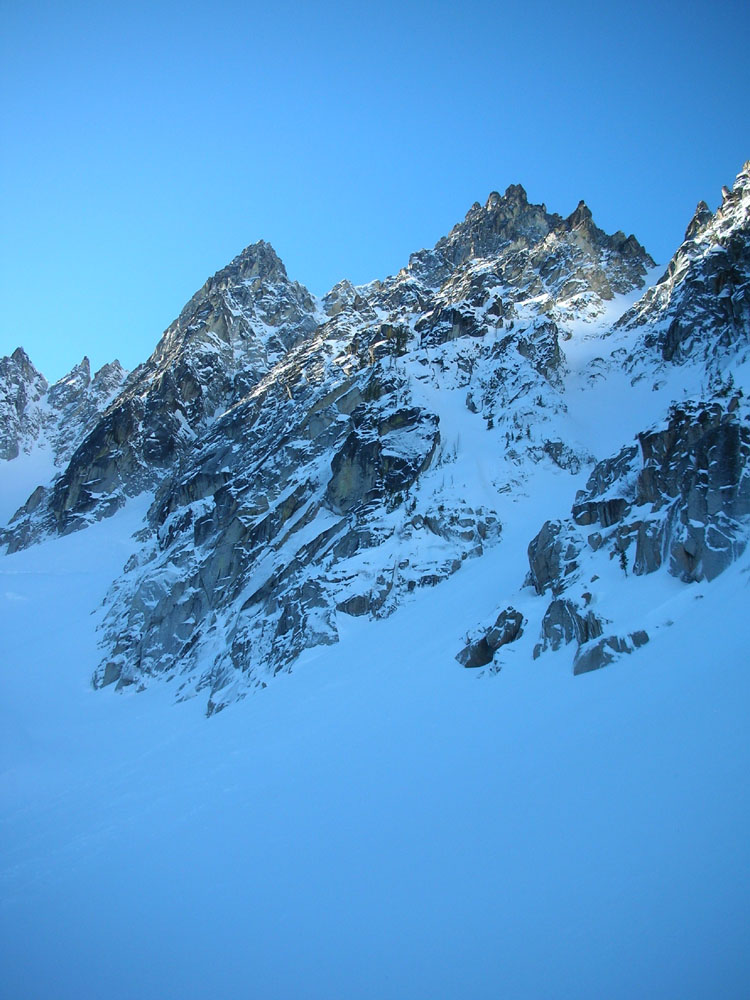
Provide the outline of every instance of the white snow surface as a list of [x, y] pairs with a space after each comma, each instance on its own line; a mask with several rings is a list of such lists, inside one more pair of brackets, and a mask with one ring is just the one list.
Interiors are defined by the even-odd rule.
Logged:
[[423, 590], [383, 622], [339, 616], [340, 643], [310, 651], [269, 687], [206, 721], [201, 698], [175, 705], [168, 683], [137, 694], [94, 693], [89, 680], [98, 659], [95, 609], [130, 551], [147, 503], [137, 499], [111, 519], [5, 558], [0, 565], [2, 721], [0, 947], [4, 996], [9, 1000], [241, 998], [447, 998], [740, 998], [748, 981], [747, 904], [750, 887], [748, 740], [750, 560], [742, 559], [711, 584], [685, 586], [663, 572], [630, 582], [615, 567], [605, 585], [615, 594], [620, 626], [646, 626], [652, 641], [603, 670], [573, 678], [572, 647], [531, 660], [532, 632], [508, 648], [499, 674], [461, 669], [454, 659], [469, 618], [487, 622], [507, 594], [524, 613], [545, 600], [519, 588], [518, 567], [532, 528], [568, 499], [569, 475], [541, 467], [538, 481], [515, 503], [519, 530], [434, 589]]

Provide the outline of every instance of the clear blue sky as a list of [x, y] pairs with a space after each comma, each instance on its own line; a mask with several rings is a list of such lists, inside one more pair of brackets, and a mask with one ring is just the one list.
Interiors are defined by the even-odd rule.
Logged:
[[414, 250], [433, 243], [490, 191], [518, 181], [551, 210], [568, 214], [583, 196], [601, 227], [634, 232], [661, 263], [669, 259], [700, 197], [714, 207], [749, 153], [750, 7], [738, 0], [720, 2], [491, 2], [258, 3], [72, 3], [2, 0], [2, 313], [0, 355], [21, 344], [50, 379], [58, 378], [87, 352], [96, 367], [116, 356], [129, 368], [147, 357], [164, 329], [202, 282], [248, 244], [262, 238], [272, 242], [292, 276], [320, 294], [344, 276], [358, 283], [396, 271]]

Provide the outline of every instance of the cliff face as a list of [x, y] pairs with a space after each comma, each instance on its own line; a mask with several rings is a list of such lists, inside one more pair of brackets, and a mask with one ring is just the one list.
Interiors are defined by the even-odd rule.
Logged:
[[678, 363], [694, 356], [708, 362], [720, 362], [729, 348], [735, 351], [734, 363], [747, 359], [750, 327], [750, 161], [739, 174], [732, 190], [724, 189], [722, 202], [714, 216], [704, 202], [700, 202], [687, 228], [684, 241], [671, 260], [664, 275], [619, 322], [624, 328], [648, 330], [644, 343], [660, 353], [664, 360]]

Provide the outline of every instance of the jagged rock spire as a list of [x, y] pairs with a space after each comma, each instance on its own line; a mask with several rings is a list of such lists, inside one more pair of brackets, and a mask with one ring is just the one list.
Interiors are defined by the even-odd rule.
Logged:
[[714, 216], [705, 201], [701, 200], [697, 205], [693, 216], [685, 231], [684, 240], [692, 239]]
[[574, 212], [564, 220], [567, 228], [573, 229], [585, 223], [592, 221], [592, 213], [583, 200], [580, 200]]

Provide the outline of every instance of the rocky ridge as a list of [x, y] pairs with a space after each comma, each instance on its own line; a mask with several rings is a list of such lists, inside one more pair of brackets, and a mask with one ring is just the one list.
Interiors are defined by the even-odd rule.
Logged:
[[[662, 278], [604, 334], [603, 344], [610, 340], [609, 359], [593, 359], [591, 382], [618, 365], [630, 373], [632, 386], [647, 378], [657, 392], [669, 386], [666, 369], [680, 370], [683, 393], [686, 398], [670, 402], [663, 416], [614, 455], [594, 464], [582, 489], [578, 489], [568, 517], [545, 522], [529, 544], [526, 584], [539, 596], [552, 596], [541, 620], [534, 656], [574, 643], [574, 674], [597, 669], [640, 647], [650, 638], [643, 628], [624, 634], [606, 634], [618, 609], [612, 606], [604, 616], [598, 584], [614, 564], [625, 576], [641, 577], [663, 569], [686, 584], [712, 580], [745, 552], [750, 534], [750, 405], [747, 361], [750, 342], [750, 163], [746, 163], [715, 215], [701, 201], [682, 243]], [[481, 642], [485, 629], [475, 629], [474, 644]], [[470, 643], [458, 657], [464, 663]]]
[[0, 459], [11, 460], [40, 446], [51, 450], [55, 465], [61, 466], [69, 461], [78, 444], [93, 427], [123, 386], [127, 374], [118, 361], [106, 364], [92, 376], [87, 356], [65, 376], [51, 386], [34, 366], [22, 348], [18, 348], [8, 357], [0, 359]]
[[[714, 380], [741, 357], [748, 340], [747, 168], [715, 217], [700, 211], [663, 279], [611, 328], [606, 312], [642, 287], [653, 261], [633, 236], [604, 234], [583, 202], [566, 219], [530, 203], [519, 184], [489, 196], [431, 250], [419, 251], [396, 276], [357, 288], [343, 281], [319, 301], [290, 278], [269, 244], [253, 244], [203, 286], [165, 333], [151, 358], [133, 373], [99, 419], [89, 423], [68, 465], [54, 482], [35, 492], [2, 535], [10, 553], [52, 532], [68, 533], [118, 509], [130, 497], [146, 491], [154, 498], [133, 555], [109, 594], [103, 625], [104, 656], [94, 684], [143, 687], [153, 678], [178, 678], [179, 698], [204, 692], [210, 713], [290, 667], [303, 648], [337, 641], [339, 615], [387, 616], [413, 592], [436, 584], [503, 540], [501, 509], [521, 502], [538, 468], [582, 483], [569, 517], [547, 522], [530, 545], [528, 585], [522, 612], [497, 595], [501, 612], [491, 629], [476, 629], [459, 658], [465, 666], [499, 666], [504, 650], [537, 637], [535, 656], [576, 643], [576, 672], [584, 672], [639, 647], [645, 631], [613, 632], [592, 584], [585, 590], [582, 573], [603, 560], [634, 576], [666, 568], [684, 580], [711, 578], [742, 550], [748, 531], [747, 410], [742, 394]], [[626, 368], [634, 384], [662, 365], [688, 364], [704, 383], [709, 359], [715, 367], [710, 394], [675, 403], [659, 423], [614, 457], [595, 456], [568, 432], [568, 346], [580, 338], [581, 324], [610, 351], [595, 361], [597, 379]], [[75, 370], [53, 397], [70, 408], [81, 373]], [[31, 399], [41, 383], [26, 374], [24, 398]]]
[[625, 330], [649, 327], [644, 337], [644, 345], [660, 354], [664, 361], [679, 363], [691, 357], [705, 361], [715, 367], [731, 356], [734, 366], [747, 360], [749, 344], [750, 307], [750, 160], [740, 172], [732, 189], [724, 189], [722, 202], [714, 215], [703, 200], [699, 203], [686, 231], [684, 241], [671, 260], [663, 276], [620, 320], [618, 325]]

